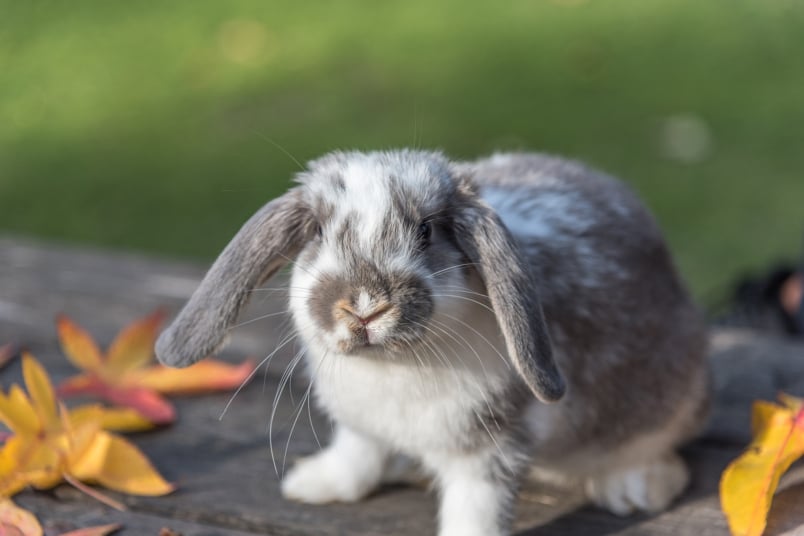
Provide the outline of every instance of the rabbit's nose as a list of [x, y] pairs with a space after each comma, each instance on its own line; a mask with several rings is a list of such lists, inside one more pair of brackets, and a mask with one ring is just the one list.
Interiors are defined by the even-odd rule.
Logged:
[[379, 318], [387, 312], [391, 308], [390, 304], [383, 304], [366, 313], [358, 313], [350, 304], [340, 304], [339, 309], [358, 321], [362, 326], [366, 326], [371, 322]]

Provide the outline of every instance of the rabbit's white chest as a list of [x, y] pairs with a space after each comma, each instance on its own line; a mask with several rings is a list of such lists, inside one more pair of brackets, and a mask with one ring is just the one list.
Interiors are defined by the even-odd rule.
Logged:
[[411, 364], [389, 363], [350, 356], [330, 356], [326, 359], [334, 359], [334, 363], [319, 363], [313, 357], [311, 370], [316, 370], [314, 389], [319, 403], [330, 416], [353, 429], [382, 441], [394, 448], [409, 454], [422, 454], [434, 449], [451, 448], [464, 441], [475, 421], [475, 413], [484, 401], [484, 393], [493, 388], [490, 383], [496, 380], [491, 376], [478, 377], [471, 371], [440, 368], [421, 368]]

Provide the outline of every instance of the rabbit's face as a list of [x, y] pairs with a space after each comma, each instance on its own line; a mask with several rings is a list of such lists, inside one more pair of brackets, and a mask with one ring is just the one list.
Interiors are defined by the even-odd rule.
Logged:
[[535, 283], [515, 241], [493, 209], [479, 196], [470, 172], [458, 170], [454, 176], [447, 160], [437, 153], [407, 150], [377, 153], [333, 153], [309, 164], [308, 170], [296, 176], [300, 185], [264, 206], [247, 221], [217, 259], [183, 310], [157, 342], [156, 351], [162, 363], [183, 367], [219, 349], [255, 289], [289, 261], [296, 259], [290, 286], [290, 306], [302, 337], [324, 352], [393, 354], [420, 342], [427, 348], [426, 334], [450, 336], [434, 316], [443, 315], [476, 332], [471, 323], [457, 317], [467, 316], [467, 302], [494, 313], [512, 365], [538, 399], [552, 402], [564, 395], [564, 381], [556, 366]]
[[340, 162], [332, 158], [321, 163], [315, 171], [302, 179], [315, 222], [315, 232], [297, 259], [291, 283], [291, 303], [297, 325], [305, 334], [332, 351], [340, 353], [405, 351], [433, 330], [429, 321], [436, 310], [457, 310], [454, 297], [464, 285], [465, 259], [451, 237], [449, 203], [454, 186], [446, 164], [440, 158], [407, 160], [403, 154], [390, 159], [374, 156]]

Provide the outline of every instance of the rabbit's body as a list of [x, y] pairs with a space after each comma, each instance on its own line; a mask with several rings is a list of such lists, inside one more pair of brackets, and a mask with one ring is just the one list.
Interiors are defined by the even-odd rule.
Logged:
[[[661, 510], [684, 488], [688, 474], [673, 449], [695, 432], [702, 422], [707, 398], [703, 325], [677, 276], [656, 224], [634, 196], [619, 182], [574, 163], [540, 155], [499, 155], [476, 163], [450, 164], [437, 154], [405, 151], [388, 153], [336, 153], [313, 163], [294, 192], [268, 205], [248, 223], [210, 271], [207, 280], [156, 349], [168, 362], [181, 363], [212, 350], [247, 298], [247, 291], [281, 265], [276, 256], [299, 255], [291, 280], [290, 306], [299, 332], [307, 347], [306, 361], [316, 402], [338, 424], [330, 446], [296, 465], [283, 481], [284, 496], [310, 503], [359, 500], [378, 486], [392, 456], [402, 454], [417, 459], [434, 478], [441, 495], [440, 535], [505, 534], [510, 528], [516, 487], [531, 465], [541, 474], [583, 481], [591, 499], [618, 513]], [[242, 270], [237, 285], [219, 279], [233, 270]], [[229, 300], [211, 317], [209, 302]], [[285, 229], [276, 239], [270, 235], [271, 225]], [[304, 220], [304, 210], [316, 220], [314, 227]], [[205, 334], [198, 326], [210, 326], [215, 336]], [[258, 265], [248, 274], [242, 265]]]

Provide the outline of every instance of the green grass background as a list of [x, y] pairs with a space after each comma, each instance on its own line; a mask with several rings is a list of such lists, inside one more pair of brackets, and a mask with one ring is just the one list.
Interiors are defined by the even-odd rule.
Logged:
[[[287, 187], [298, 164], [335, 148], [433, 147], [466, 159], [498, 149], [537, 149], [580, 158], [628, 180], [652, 208], [666, 231], [681, 266], [699, 296], [706, 296], [745, 271], [798, 252], [804, 223], [804, 2], [796, 0], [519, 0], [492, 2], [414, 0], [396, 1], [39, 1], [0, 0], [0, 232], [195, 258], [211, 259], [258, 206]], [[665, 157], [662, 150], [662, 127], [669, 116], [694, 116], [709, 130], [711, 148], [693, 163]]]

